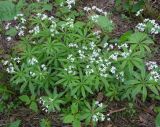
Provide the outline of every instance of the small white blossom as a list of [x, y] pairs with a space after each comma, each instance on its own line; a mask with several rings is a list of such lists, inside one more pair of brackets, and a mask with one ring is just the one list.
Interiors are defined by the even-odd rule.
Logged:
[[144, 9], [139, 9], [141, 10], [137, 11], [136, 16], [138, 16], [142, 13]]
[[42, 64], [41, 67], [45, 72], [47, 69], [46, 65], [44, 64]]
[[6, 39], [7, 41], [11, 41], [12, 39], [9, 35]]
[[38, 63], [37, 59], [33, 57], [34, 58], [32, 58], [28, 60], [28, 64], [33, 65], [37, 63]]
[[111, 73], [115, 74], [116, 70], [116, 69], [113, 65], [110, 70]]

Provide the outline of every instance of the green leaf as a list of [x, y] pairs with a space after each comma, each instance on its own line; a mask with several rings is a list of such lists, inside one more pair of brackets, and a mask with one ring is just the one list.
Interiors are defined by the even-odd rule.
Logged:
[[129, 37], [129, 43], [136, 43], [134, 44], [142, 42], [144, 40], [148, 37], [147, 34], [139, 32], [137, 32], [133, 34]]
[[148, 86], [153, 93], [157, 95], [159, 95], [159, 93], [157, 89], [154, 85], [152, 85], [152, 84]]
[[0, 20], [4, 21], [13, 20], [14, 19], [14, 15], [15, 17], [17, 13], [16, 11], [15, 4], [14, 5], [11, 1], [7, 0], [5, 1], [0, 1]]
[[72, 123], [74, 120], [74, 116], [72, 115], [67, 115], [66, 117], [65, 115], [63, 122], [66, 123]]
[[71, 110], [73, 115], [74, 114], [78, 112], [78, 104], [74, 103], [71, 105]]
[[83, 97], [85, 98], [86, 96], [85, 92], [84, 87], [81, 87], [81, 92]]
[[137, 80], [130, 80], [125, 82], [127, 83], [125, 84], [131, 84], [129, 85], [138, 84], [141, 83]]
[[21, 120], [16, 120], [15, 122], [11, 123], [10, 123], [9, 127], [19, 127], [21, 122]]
[[27, 95], [23, 95], [19, 97], [19, 99], [27, 104], [31, 103], [30, 102], [30, 100], [28, 96]]
[[36, 94], [34, 92], [35, 88], [33, 84], [31, 83], [29, 83], [29, 89], [32, 95]]
[[138, 93], [141, 93], [142, 86], [140, 85], [139, 85], [133, 90], [132, 95], [132, 97], [135, 98]]
[[5, 34], [9, 36], [10, 36], [14, 37], [17, 33], [17, 32], [16, 28], [12, 28], [14, 27], [10, 28], [8, 31], [7, 30]]
[[72, 127], [81, 127], [81, 122], [77, 120], [74, 120], [72, 125], [74, 126]]
[[112, 32], [112, 31], [114, 27], [114, 25], [111, 21], [110, 19], [109, 21], [109, 18], [104, 16], [100, 16], [99, 14], [99, 17], [97, 21], [98, 26], [100, 26], [104, 31], [108, 32]]
[[119, 42], [123, 42], [127, 41], [130, 36], [131, 36], [132, 32], [133, 31], [128, 31], [122, 35], [119, 40], [121, 41]]
[[43, 10], [47, 11], [45, 10], [50, 11], [52, 10], [52, 6], [54, 5], [51, 4], [47, 4], [43, 5]]
[[19, 0], [16, 6], [16, 8], [17, 12], [21, 10], [24, 6], [25, 4], [25, 0]]
[[160, 127], [160, 113], [158, 113], [157, 117], [156, 115], [155, 124], [156, 122], [156, 127]]
[[30, 109], [31, 109], [36, 112], [38, 112], [38, 107], [36, 102], [31, 102], [30, 107], [29, 105]]
[[143, 102], [146, 100], [147, 96], [147, 90], [145, 86], [143, 87], [143, 91], [142, 94], [143, 92], [142, 97]]
[[22, 83], [22, 86], [20, 88], [20, 93], [24, 93], [23, 92], [27, 85], [25, 82], [23, 85]]
[[84, 87], [86, 90], [87, 91], [92, 94], [93, 94], [93, 93], [90, 87], [89, 87], [85, 85]]

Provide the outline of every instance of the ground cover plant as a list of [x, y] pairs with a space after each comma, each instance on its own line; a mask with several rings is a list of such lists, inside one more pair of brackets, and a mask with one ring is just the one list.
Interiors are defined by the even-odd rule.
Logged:
[[[5, 0], [7, 1], [0, 1], [0, 7], [1, 33], [2, 41], [8, 43], [15, 41], [17, 42], [6, 56], [1, 58], [2, 68], [1, 76], [2, 82], [0, 88], [1, 99], [0, 106], [0, 111], [4, 116], [8, 114], [22, 106], [37, 114], [43, 114], [43, 118], [40, 117], [37, 126], [43, 127], [58, 126], [89, 127], [110, 126], [115, 126], [112, 122], [118, 114], [113, 114], [125, 110], [121, 115], [129, 116], [131, 119], [137, 116], [138, 111], [133, 107], [138, 99], [144, 104], [150, 100], [159, 101], [160, 81], [160, 69], [157, 62], [152, 60], [147, 56], [151, 56], [156, 48], [153, 49], [156, 43], [156, 37], [159, 36], [160, 28], [158, 21], [153, 19], [147, 18], [142, 14], [145, 9], [145, 5], [144, 1], [127, 1], [124, 5], [122, 1], [115, 1], [115, 6], [120, 11], [119, 9], [125, 10], [126, 15], [140, 19], [136, 26], [133, 29], [126, 32], [117, 37], [111, 36], [116, 28], [116, 24], [112, 19], [112, 13], [93, 5], [94, 6], [79, 6], [85, 1], [65, 0], [59, 0], [51, 1], [47, 0], [27, 1], [23, 0], [13, 1]], [[155, 127], [160, 126], [160, 112], [158, 103], [154, 103], [154, 107]], [[110, 105], [116, 101], [117, 103], [126, 102], [125, 108], [118, 110], [110, 110]], [[13, 121], [1, 125], [8, 126], [25, 126], [20, 118]], [[57, 115], [61, 125], [54, 125], [50, 119], [53, 114]]]

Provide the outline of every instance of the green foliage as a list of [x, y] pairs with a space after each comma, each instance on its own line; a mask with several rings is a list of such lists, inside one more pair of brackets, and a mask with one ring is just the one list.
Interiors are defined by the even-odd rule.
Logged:
[[41, 119], [40, 123], [40, 127], [51, 127], [51, 124], [49, 120], [45, 119]]
[[156, 117], [155, 124], [156, 122], [156, 127], [159, 127], [160, 125], [160, 113], [158, 113], [158, 115]]
[[26, 105], [29, 105], [29, 108], [36, 112], [38, 111], [38, 107], [35, 99], [35, 96], [31, 96], [31, 97], [30, 99], [27, 95], [23, 95], [18, 98], [23, 102], [25, 102]]
[[[146, 69], [145, 62], [146, 55], [150, 53], [150, 47], [153, 43], [152, 39], [145, 33], [128, 31], [119, 38], [114, 39], [107, 34], [112, 32], [115, 25], [109, 18], [110, 17], [99, 15], [94, 17], [90, 16], [88, 20], [82, 18], [83, 12], [75, 10], [71, 10], [63, 0], [64, 4], [61, 8], [60, 5], [62, 1], [54, 1], [57, 3], [48, 3], [48, 1], [25, 3], [25, 1], [21, 0], [16, 5], [12, 3], [14, 7], [9, 9], [16, 8], [23, 8], [26, 12], [23, 17], [28, 21], [22, 24], [21, 18], [17, 17], [15, 23], [24, 28], [24, 36], [19, 36], [19, 30], [12, 27], [6, 31], [5, 35], [14, 37], [18, 36], [20, 42], [14, 49], [11, 59], [3, 62], [5, 68], [10, 75], [10, 86], [13, 91], [19, 95], [19, 99], [33, 111], [38, 112], [38, 107], [42, 107], [42, 112], [48, 113], [53, 112], [60, 113], [65, 124], [72, 124], [73, 127], [81, 127], [83, 122], [85, 127], [87, 125], [96, 126], [99, 121], [104, 121], [108, 116], [102, 114], [107, 110], [103, 103], [96, 101], [94, 101], [97, 93], [101, 92], [111, 101], [119, 101], [122, 99], [134, 100], [141, 95], [143, 101], [152, 96], [159, 96], [159, 82], [151, 78], [151, 73]], [[50, 127], [50, 122], [43, 118], [40, 123], [41, 127], [45, 126]], [[133, 5], [132, 9], [127, 3], [124, 6], [126, 10], [133, 12], [138, 9]], [[0, 91], [12, 94], [6, 87], [0, 86]], [[57, 8], [56, 17], [51, 16], [54, 5]], [[132, 106], [130, 106], [132, 114], [133, 113]], [[96, 21], [92, 19], [96, 17]], [[37, 100], [39, 101], [39, 105], [37, 104]], [[97, 29], [101, 31], [96, 31]]]
[[104, 31], [108, 32], [112, 32], [114, 28], [114, 24], [112, 22], [108, 17], [104, 16], [99, 16], [98, 20], [97, 21], [97, 25], [101, 27]]
[[141, 9], [145, 6], [145, 1], [143, 0], [133, 1], [135, 0], [125, 0], [125, 2], [121, 0], [117, 0], [115, 1], [116, 5], [116, 8], [120, 8], [119, 9], [129, 13], [134, 13]]
[[22, 120], [17, 120], [9, 124], [9, 127], [20, 127], [21, 121]]
[[20, 11], [24, 4], [24, 0], [19, 0], [19, 1], [16, 5], [10, 0], [4, 0], [0, 1], [0, 21], [8, 21], [13, 20], [13, 19], [19, 11]]
[[148, 93], [147, 90], [151, 90], [155, 95], [159, 95], [159, 91], [158, 93], [159, 88], [158, 84], [153, 81], [152, 81], [149, 79], [150, 77], [149, 73], [148, 75], [147, 72], [144, 70], [142, 70], [141, 73], [133, 72], [134, 78], [136, 78], [132, 80], [128, 80], [126, 83], [128, 86], [128, 83], [130, 88], [127, 91], [127, 93], [131, 92], [131, 96], [134, 98], [137, 96], [135, 95], [142, 94], [142, 100], [145, 101], [147, 97]]
[[0, 20], [3, 21], [12, 20], [16, 14], [16, 9], [15, 4], [10, 1], [0, 1]]
[[14, 27], [10, 28], [11, 29], [7, 30], [5, 34], [12, 37], [16, 36], [17, 32], [16, 28], [12, 28]]

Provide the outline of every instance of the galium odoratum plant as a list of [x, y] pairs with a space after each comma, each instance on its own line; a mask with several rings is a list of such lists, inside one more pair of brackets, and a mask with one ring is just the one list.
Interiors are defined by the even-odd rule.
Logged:
[[[131, 97], [133, 100], [137, 94], [138, 96], [143, 88], [143, 100], [145, 100], [148, 94], [147, 90], [151, 89], [149, 79], [145, 80], [147, 82], [143, 83], [144, 77], [144, 73], [140, 71], [145, 67], [143, 58], [149, 51], [149, 44], [153, 43], [147, 34], [139, 32], [132, 33], [126, 37], [126, 41], [120, 41], [116, 42], [109, 39], [103, 38], [103, 32], [107, 33], [112, 31], [113, 27], [113, 22], [103, 15], [97, 16], [96, 15], [89, 17], [89, 21], [87, 23], [83, 21], [78, 21], [69, 17], [66, 19], [55, 18], [44, 13], [36, 13], [38, 14], [33, 14], [27, 18], [28, 20], [27, 24], [28, 28], [25, 32], [25, 36], [21, 38], [20, 44], [16, 47], [16, 51], [19, 51], [18, 56], [10, 60], [3, 61], [3, 65], [6, 67], [6, 71], [11, 74], [11, 84], [13, 89], [23, 95], [33, 95], [38, 98], [43, 111], [48, 113], [57, 111], [64, 114], [64, 122], [73, 124], [73, 125], [78, 126], [85, 121], [86, 125], [100, 121], [103, 121], [105, 117], [102, 110], [103, 106], [99, 101], [93, 104], [90, 100], [95, 93], [102, 92], [111, 100], [119, 100], [123, 97], [122, 91], [126, 90], [128, 96], [132, 95]], [[77, 106], [74, 101], [76, 99], [82, 103]], [[97, 31], [93, 31], [96, 25], [100, 29]], [[68, 106], [69, 112], [66, 111], [66, 105]], [[135, 82], [126, 82], [131, 80], [135, 80]], [[135, 95], [132, 93], [138, 89]], [[140, 75], [142, 79], [136, 77]], [[154, 90], [153, 94], [158, 94]], [[83, 114], [83, 118], [81, 118], [81, 114]], [[140, 89], [137, 88], [138, 85]]]

